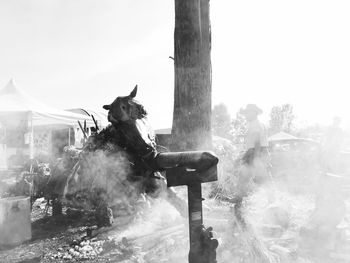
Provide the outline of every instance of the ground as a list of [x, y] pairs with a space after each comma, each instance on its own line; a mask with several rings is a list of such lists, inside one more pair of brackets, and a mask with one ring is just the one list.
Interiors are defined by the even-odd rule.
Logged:
[[[2, 247], [0, 253], [0, 262], [76, 262], [84, 260], [84, 262], [159, 262], [158, 259], [176, 252], [177, 255], [172, 257], [173, 262], [180, 262], [175, 259], [187, 255], [179, 253], [177, 246], [185, 247], [188, 241], [185, 229], [185, 220], [181, 218], [177, 211], [165, 202], [154, 201], [152, 205], [155, 210], [145, 208], [143, 212], [133, 217], [128, 216], [116, 218], [116, 222], [112, 227], [95, 230], [92, 231], [92, 238], [87, 238], [87, 227], [95, 225], [94, 215], [88, 212], [76, 214], [68, 213], [64, 210], [64, 215], [52, 217], [49, 210], [48, 214], [44, 214], [45, 202], [40, 199], [34, 204], [32, 214], [32, 239], [25, 243], [15, 247]], [[77, 256], [69, 252], [79, 252], [71, 250], [77, 245], [82, 249], [84, 241], [97, 245], [96, 247], [102, 250], [98, 255], [92, 253], [91, 255]], [[158, 244], [162, 244], [163, 249], [159, 249]], [[165, 210], [169, 211], [162, 214]], [[174, 242], [175, 239], [179, 241]]]
[[[350, 203], [346, 201], [346, 214], [341, 219], [340, 223], [329, 229], [315, 231], [310, 223], [314, 225], [316, 196], [289, 184], [287, 188], [276, 182], [275, 186], [262, 187], [255, 190], [253, 194], [245, 201], [244, 214], [247, 224], [242, 227], [235, 217], [233, 205], [228, 202], [211, 199], [204, 201], [204, 224], [214, 228], [214, 235], [219, 241], [219, 246], [217, 250], [217, 259], [219, 263], [243, 262], [248, 263], [280, 262], [284, 263], [293, 262], [321, 263], [326, 262], [350, 262], [349, 250], [350, 246]], [[0, 251], [0, 262], [82, 262], [167, 262], [171, 263], [180, 262], [187, 262], [188, 246], [188, 226], [187, 219], [182, 217], [170, 204], [163, 200], [150, 200], [136, 216], [117, 217], [113, 226], [92, 231], [92, 238], [87, 238], [87, 227], [95, 225], [94, 217], [91, 212], [68, 211], [64, 210], [64, 215], [53, 217], [44, 213], [45, 202], [39, 199], [33, 206], [32, 217], [32, 240], [13, 248], [2, 247]], [[336, 211], [330, 206], [325, 210], [335, 218]], [[295, 179], [295, 185], [303, 185]]]

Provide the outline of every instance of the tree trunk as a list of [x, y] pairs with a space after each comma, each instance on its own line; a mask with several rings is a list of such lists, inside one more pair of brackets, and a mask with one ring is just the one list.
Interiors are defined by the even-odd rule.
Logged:
[[173, 125], [172, 133], [173, 137], [173, 146], [174, 150], [194, 150], [211, 148], [211, 60], [210, 56], [211, 46], [211, 34], [209, 14], [209, 0], [175, 0], [175, 21], [174, 44], [175, 82]]

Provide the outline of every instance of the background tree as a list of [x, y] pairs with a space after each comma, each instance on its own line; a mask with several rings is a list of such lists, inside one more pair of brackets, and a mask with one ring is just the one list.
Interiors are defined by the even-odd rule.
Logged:
[[291, 104], [284, 104], [280, 106], [275, 106], [271, 109], [270, 116], [269, 129], [269, 133], [272, 134], [279, 132], [284, 131], [284, 132], [293, 133], [293, 122], [295, 118], [294, 114], [293, 113], [293, 108]]
[[235, 118], [232, 121], [232, 131], [233, 141], [236, 146], [243, 146], [244, 142], [244, 137], [247, 131], [247, 123], [245, 118], [242, 113], [243, 109], [242, 107], [236, 114]]
[[175, 83], [174, 102], [174, 107], [172, 133], [173, 137], [173, 149], [178, 150], [193, 150], [207, 148], [211, 148], [212, 144], [211, 137], [211, 60], [210, 56], [211, 48], [211, 34], [209, 12], [209, 0], [175, 0], [175, 21], [174, 44]]
[[213, 134], [227, 139], [231, 139], [233, 138], [232, 133], [232, 123], [231, 116], [229, 113], [225, 104], [221, 103], [222, 104], [215, 105], [212, 111], [212, 122]]

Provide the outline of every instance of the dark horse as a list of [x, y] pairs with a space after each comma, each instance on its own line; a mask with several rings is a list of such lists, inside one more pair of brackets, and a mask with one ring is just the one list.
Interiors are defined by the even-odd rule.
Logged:
[[177, 208], [181, 215], [186, 215], [186, 202], [177, 196], [172, 188], [166, 188], [166, 183], [164, 178], [160, 173], [161, 169], [157, 164], [156, 158], [159, 153], [159, 146], [157, 145], [154, 132], [147, 120], [147, 113], [143, 106], [135, 99], [137, 92], [137, 85], [128, 96], [118, 97], [110, 104], [102, 107], [108, 111], [108, 121], [111, 122], [116, 131], [116, 136], [120, 141], [119, 145], [123, 147], [128, 154], [132, 156], [131, 161], [134, 165], [135, 168], [134, 173], [143, 176], [143, 191], [154, 196], [159, 196], [161, 193], [173, 205]]
[[132, 157], [132, 162], [137, 171], [136, 173], [140, 173], [144, 180], [144, 191], [149, 194], [159, 193], [159, 189], [163, 190], [166, 188], [165, 197], [177, 208], [182, 215], [184, 216], [186, 203], [178, 197], [172, 188], [167, 188], [164, 177], [158, 172], [162, 170], [157, 164], [156, 159], [159, 152], [159, 147], [156, 142], [154, 131], [148, 123], [147, 118], [147, 113], [143, 106], [135, 98], [137, 94], [137, 84], [128, 96], [118, 97], [110, 104], [102, 107], [108, 111], [108, 121], [110, 122], [117, 132], [115, 137], [120, 138], [120, 144]]
[[156, 142], [155, 135], [147, 120], [147, 113], [143, 106], [135, 99], [137, 92], [137, 85], [128, 96], [118, 97], [110, 104], [102, 107], [108, 111], [108, 119], [111, 124], [101, 131], [89, 137], [80, 154], [79, 160], [68, 177], [64, 193], [65, 199], [83, 199], [87, 195], [93, 208], [106, 211], [106, 206], [114, 208], [112, 213], [117, 215], [126, 210], [133, 212], [141, 196], [162, 197], [166, 198], [182, 215], [186, 215], [186, 202], [177, 196], [172, 188], [166, 188], [166, 182], [161, 173], [161, 168], [157, 166], [156, 158], [159, 153], [159, 148]]

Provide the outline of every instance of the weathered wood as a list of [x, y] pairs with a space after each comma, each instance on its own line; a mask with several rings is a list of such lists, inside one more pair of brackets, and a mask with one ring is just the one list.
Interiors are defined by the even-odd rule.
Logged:
[[175, 21], [174, 44], [175, 83], [174, 102], [173, 127], [172, 131], [173, 137], [173, 148], [176, 150], [194, 150], [211, 148], [211, 60], [210, 56], [211, 48], [211, 34], [209, 12], [209, 0], [175, 0]]

